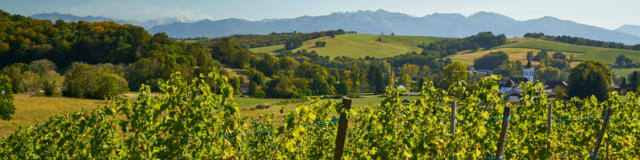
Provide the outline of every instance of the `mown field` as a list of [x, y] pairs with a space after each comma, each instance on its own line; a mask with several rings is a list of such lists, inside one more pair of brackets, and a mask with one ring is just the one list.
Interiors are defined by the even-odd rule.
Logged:
[[106, 101], [100, 100], [94, 100], [74, 98], [58, 97], [47, 97], [33, 96], [21, 94], [16, 94], [14, 97], [14, 103], [16, 107], [16, 111], [12, 119], [8, 121], [0, 120], [0, 136], [5, 136], [11, 134], [16, 128], [27, 126], [31, 126], [35, 124], [39, 121], [44, 121], [57, 114], [63, 114], [81, 111], [83, 109], [90, 111], [102, 105], [106, 105]]
[[640, 51], [636, 50], [616, 49], [585, 46], [568, 44], [564, 43], [548, 41], [541, 40], [528, 38], [514, 38], [509, 40], [509, 43], [497, 48], [522, 48], [539, 49], [543, 49], [555, 51], [559, 51], [577, 53], [574, 58], [577, 60], [597, 60], [602, 61], [608, 64], [615, 64], [615, 60], [618, 55], [624, 55], [630, 58], [634, 62], [640, 62]]
[[[12, 133], [20, 127], [31, 126], [38, 123], [40, 121], [44, 121], [55, 115], [62, 115], [70, 113], [82, 111], [82, 110], [91, 111], [99, 107], [107, 104], [108, 102], [104, 100], [97, 100], [61, 97], [53, 97], [33, 96], [21, 94], [16, 94], [14, 98], [14, 103], [16, 106], [16, 112], [12, 120], [6, 121], [0, 120], [0, 137], [6, 136]], [[287, 110], [294, 110], [296, 106], [306, 103], [306, 100], [290, 99], [248, 98], [250, 97], [235, 97], [234, 100], [238, 105], [241, 114], [249, 116], [265, 113], [270, 113], [279, 114], [281, 108], [287, 106]], [[353, 98], [352, 107], [361, 107], [369, 105], [376, 106], [381, 102], [384, 97], [377, 95], [366, 95], [359, 98]], [[127, 93], [126, 95], [129, 100], [135, 100], [137, 93]], [[409, 96], [401, 98], [412, 101], [418, 98], [418, 96]], [[267, 108], [256, 108], [257, 105], [270, 106]], [[339, 98], [334, 100], [338, 102]], [[152, 96], [158, 94], [154, 93]]]
[[[449, 56], [452, 60], [460, 62], [467, 65], [473, 65], [473, 60], [481, 57], [492, 52], [502, 51], [508, 54], [511, 61], [519, 60], [526, 64], [526, 53], [531, 51], [532, 52], [537, 53], [542, 50], [550, 50], [552, 55], [556, 51], [560, 51], [568, 56], [573, 55], [576, 61], [571, 63], [572, 67], [585, 60], [598, 60], [610, 65], [615, 64], [615, 60], [618, 55], [624, 55], [630, 58], [635, 63], [640, 62], [640, 51], [633, 50], [617, 49], [594, 47], [568, 44], [564, 43], [527, 38], [514, 38], [509, 39], [509, 43], [498, 47], [494, 49], [478, 51], [476, 52], [462, 51], [457, 54]], [[612, 72], [616, 77], [629, 75], [634, 71], [640, 71], [640, 68], [612, 68]], [[534, 61], [531, 65], [536, 65], [539, 63]]]
[[[339, 35], [334, 38], [328, 37], [323, 37], [307, 41], [304, 42], [302, 46], [292, 51], [304, 50], [303, 49], [310, 51], [314, 49], [319, 55], [333, 57], [341, 56], [356, 57], [364, 57], [368, 56], [375, 57], [389, 57], [410, 52], [421, 52], [422, 49], [417, 47], [420, 44], [425, 43], [427, 44], [445, 38], [416, 36], [384, 36], [365, 34], [351, 34], [347, 35]], [[270, 46], [249, 49], [252, 51], [257, 52], [274, 52], [283, 48], [285, 45], [277, 45], [275, 46]], [[315, 41], [322, 41], [326, 42], [326, 47], [315, 47]], [[376, 41], [379, 36], [383, 41]]]
[[[475, 52], [461, 52], [457, 54], [449, 56], [452, 60], [460, 62], [467, 65], [473, 65], [473, 61], [489, 53], [502, 51], [508, 54], [509, 56], [509, 60], [512, 61], [520, 61], [524, 63], [522, 64], [527, 64], [526, 56], [527, 52], [532, 52], [537, 53], [542, 50], [539, 49], [523, 48], [498, 48], [494, 49], [486, 50]], [[568, 56], [571, 55], [577, 56], [578, 54], [579, 53], [567, 52], [561, 52]], [[532, 65], [537, 65], [539, 62], [534, 61], [533, 60]], [[580, 62], [575, 62], [571, 64], [574, 65]], [[553, 51], [552, 53], [549, 54], [553, 54]]]

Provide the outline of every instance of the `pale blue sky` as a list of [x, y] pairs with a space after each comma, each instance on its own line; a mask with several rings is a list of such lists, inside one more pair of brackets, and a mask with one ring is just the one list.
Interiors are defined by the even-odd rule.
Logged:
[[29, 16], [36, 13], [53, 12], [68, 13], [81, 16], [89, 15], [142, 20], [163, 17], [185, 17], [193, 20], [208, 19], [241, 18], [251, 20], [258, 20], [266, 18], [291, 18], [306, 15], [315, 16], [328, 14], [335, 12], [384, 9], [389, 11], [405, 13], [414, 16], [422, 16], [435, 13], [460, 13], [466, 16], [481, 11], [496, 12], [520, 20], [550, 16], [605, 28], [614, 29], [624, 24], [640, 25], [640, 0], [504, 0], [441, 0], [437, 1], [429, 0], [223, 0], [88, 0], [0, 0], [0, 9], [10, 12]]

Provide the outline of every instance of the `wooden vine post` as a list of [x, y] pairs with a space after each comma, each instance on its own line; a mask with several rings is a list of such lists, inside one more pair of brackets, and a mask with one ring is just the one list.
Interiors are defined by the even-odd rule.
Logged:
[[452, 140], [455, 139], [456, 125], [456, 108], [457, 102], [455, 101], [453, 101], [451, 105], [451, 117], [450, 122], [451, 120], [450, 126], [451, 124], [450, 128], [450, 132], [452, 135]]
[[498, 146], [497, 159], [503, 159], [504, 151], [507, 135], [511, 112], [511, 108], [509, 107], [505, 107], [504, 109], [502, 123], [502, 127], [499, 140]]
[[340, 118], [338, 124], [338, 131], [335, 143], [334, 157], [332, 158], [335, 160], [339, 160], [342, 158], [346, 136], [347, 131], [348, 127], [348, 122], [345, 111], [351, 109], [351, 104], [352, 100], [349, 98], [345, 96], [342, 100], [342, 105], [340, 109], [339, 110], [340, 114]]
[[551, 125], [552, 117], [552, 107], [553, 101], [551, 101], [551, 102], [548, 106], [547, 123], [548, 130], [547, 131], [547, 137], [549, 140], [549, 142], [547, 142], [547, 151], [551, 152], [551, 148], [550, 144], [551, 140], [552, 124]]
[[597, 141], [595, 145], [595, 148], [592, 154], [592, 159], [596, 159], [598, 158], [598, 154], [602, 140], [608, 125], [609, 120], [611, 115], [611, 110], [613, 110], [609, 107], [607, 110], [606, 116], [603, 117], [604, 121], [601, 129], [599, 133]]

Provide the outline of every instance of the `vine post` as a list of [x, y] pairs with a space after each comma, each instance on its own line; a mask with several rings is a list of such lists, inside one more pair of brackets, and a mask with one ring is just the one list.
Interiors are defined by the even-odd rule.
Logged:
[[592, 154], [592, 159], [597, 159], [599, 150], [602, 142], [603, 137], [607, 128], [609, 120], [611, 115], [611, 110], [613, 110], [609, 107], [610, 108], [607, 108], [606, 116], [601, 117], [605, 120], [604, 121], [602, 127], [599, 133], [597, 141], [595, 145], [595, 148]]
[[547, 123], [548, 130], [547, 131], [547, 138], [549, 139], [547, 143], [547, 151], [552, 152], [550, 151], [551, 147], [550, 145], [551, 139], [551, 134], [552, 128], [551, 124], [552, 118], [552, 107], [553, 101], [551, 101], [551, 102], [548, 106]]
[[455, 138], [456, 126], [456, 108], [457, 102], [454, 100], [451, 105], [451, 117], [450, 122], [451, 120], [450, 132], [452, 135], [452, 140], [456, 139]]
[[340, 160], [342, 157], [346, 136], [346, 134], [348, 126], [348, 121], [346, 116], [347, 116], [345, 111], [350, 109], [352, 100], [348, 97], [344, 96], [342, 100], [342, 105], [340, 109], [339, 110], [340, 114], [340, 118], [338, 124], [338, 131], [335, 143], [334, 158], [332, 159], [336, 160]]
[[499, 140], [498, 145], [497, 159], [503, 159], [505, 144], [507, 136], [508, 129], [510, 117], [511, 109], [510, 107], [505, 107], [504, 109], [502, 123], [502, 127]]

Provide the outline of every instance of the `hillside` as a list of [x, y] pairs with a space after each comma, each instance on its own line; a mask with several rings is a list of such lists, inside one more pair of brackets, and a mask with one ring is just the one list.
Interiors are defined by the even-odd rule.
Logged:
[[[464, 51], [454, 55], [448, 56], [453, 60], [469, 65], [473, 65], [473, 60], [487, 54], [493, 52], [502, 51], [510, 55], [509, 60], [519, 60], [526, 63], [526, 53], [530, 51], [536, 53], [541, 50], [560, 51], [568, 55], [573, 55], [576, 61], [575, 61], [570, 65], [574, 66], [580, 62], [578, 61], [591, 60], [596, 60], [605, 62], [606, 64], [613, 65], [617, 56], [622, 54], [630, 58], [635, 63], [640, 62], [640, 51], [634, 50], [618, 49], [594, 47], [577, 45], [527, 38], [514, 38], [509, 39], [509, 43], [501, 46], [494, 49], [475, 52]], [[634, 71], [640, 71], [640, 68], [615, 68], [611, 70], [617, 76], [627, 75]], [[533, 62], [532, 65], [537, 65], [537, 62]]]
[[556, 51], [570, 52], [577, 53], [574, 58], [577, 60], [597, 60], [605, 62], [607, 64], [615, 64], [615, 60], [618, 55], [622, 54], [630, 58], [635, 62], [640, 62], [640, 51], [634, 50], [619, 49], [605, 48], [585, 46], [568, 44], [564, 43], [533, 39], [525, 38], [512, 38], [508, 44], [498, 47], [501, 48], [521, 48], [542, 49]]
[[[337, 57], [337, 56], [360, 57], [364, 57], [368, 56], [375, 57], [389, 57], [410, 52], [421, 52], [422, 49], [417, 47], [419, 44], [426, 43], [426, 44], [445, 38], [416, 36], [383, 36], [367, 34], [350, 34], [346, 35], [339, 35], [334, 38], [327, 37], [323, 37], [307, 41], [304, 42], [302, 46], [292, 51], [296, 51], [305, 49], [309, 51], [313, 50], [322, 56]], [[274, 46], [270, 46], [249, 49], [254, 52], [275, 52], [285, 47], [282, 45], [276, 45]], [[322, 41], [327, 43], [325, 47], [315, 47], [315, 42]], [[382, 41], [376, 41], [379, 36]]]
[[[537, 53], [541, 51], [540, 49], [524, 48], [496, 48], [498, 49], [482, 50], [484, 51], [472, 52], [466, 51], [460, 52], [457, 54], [449, 56], [452, 60], [460, 62], [467, 65], [473, 65], [473, 60], [474, 60], [492, 52], [495, 52], [502, 51], [508, 54], [509, 54], [509, 60], [511, 61], [515, 61], [517, 60], [523, 62], [523, 64], [526, 64], [527, 60], [526, 61], [526, 56], [527, 52], [532, 52]], [[577, 56], [578, 54], [579, 53], [571, 52], [563, 52], [564, 54]], [[539, 63], [537, 62], [532, 62], [532, 65], [536, 65]], [[573, 65], [580, 62], [575, 62], [571, 64]]]

